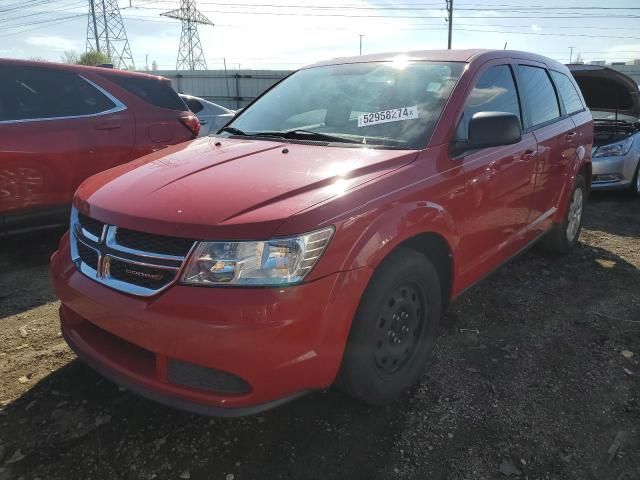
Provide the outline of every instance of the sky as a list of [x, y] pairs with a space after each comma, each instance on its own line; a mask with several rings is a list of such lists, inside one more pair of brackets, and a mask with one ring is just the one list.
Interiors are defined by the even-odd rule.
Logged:
[[[225, 60], [229, 69], [292, 69], [327, 58], [358, 55], [361, 35], [363, 53], [447, 48], [446, 0], [197, 0], [198, 10], [216, 25], [199, 25], [199, 33], [209, 69], [221, 69]], [[584, 60], [626, 61], [640, 58], [640, 3], [636, 0], [614, 0], [607, 2], [588, 0], [454, 0], [453, 48], [507, 48], [536, 52], [566, 63], [579, 54]], [[31, 58], [59, 61], [66, 50], [84, 52], [86, 45], [88, 0], [0, 0], [0, 57]], [[119, 4], [137, 70], [155, 61], [161, 71], [175, 68], [181, 26], [179, 21], [160, 16], [164, 12], [178, 7], [180, 0], [120, 0]]]

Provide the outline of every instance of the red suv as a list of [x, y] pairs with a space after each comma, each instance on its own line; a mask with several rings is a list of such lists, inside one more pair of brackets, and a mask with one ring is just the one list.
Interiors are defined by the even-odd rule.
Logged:
[[546, 58], [520, 51], [420, 51], [336, 59], [301, 69], [267, 91], [218, 134], [164, 150], [88, 179], [76, 192], [70, 230], [52, 258], [53, 281], [62, 305], [60, 311], [63, 336], [80, 357], [106, 376], [140, 394], [179, 408], [217, 415], [241, 415], [272, 407], [306, 392], [336, 384], [355, 397], [375, 405], [390, 401], [416, 382], [432, 351], [442, 313], [452, 299], [537, 240], [552, 251], [566, 253], [577, 243], [591, 174], [592, 118], [566, 66]]
[[0, 59], [0, 233], [24, 231], [66, 223], [73, 193], [81, 182], [91, 175], [176, 143], [184, 142], [198, 135], [199, 122], [171, 87], [169, 80], [160, 77], [100, 68]]

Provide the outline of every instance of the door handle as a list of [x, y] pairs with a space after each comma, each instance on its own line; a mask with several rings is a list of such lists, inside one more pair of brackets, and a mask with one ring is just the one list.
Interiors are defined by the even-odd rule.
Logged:
[[565, 138], [568, 140], [572, 140], [576, 135], [578, 133], [574, 132], [569, 132], [565, 134]]
[[121, 127], [120, 123], [116, 122], [103, 122], [97, 125], [96, 124], [95, 129], [100, 130], [112, 130], [117, 129]]
[[525, 150], [522, 156], [523, 160], [527, 161], [533, 158], [536, 152], [537, 151], [532, 149], [528, 149], [526, 150]]

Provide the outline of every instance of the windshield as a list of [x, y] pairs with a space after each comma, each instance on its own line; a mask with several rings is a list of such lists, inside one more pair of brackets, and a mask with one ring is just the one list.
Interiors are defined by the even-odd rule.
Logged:
[[281, 133], [290, 139], [295, 133], [304, 138], [414, 149], [423, 148], [429, 140], [443, 107], [462, 71], [465, 64], [448, 62], [401, 62], [396, 61], [324, 66], [300, 70], [287, 78], [249, 107], [229, 125], [230, 134], [264, 134], [276, 136]]
[[626, 121], [632, 123], [638, 121], [638, 118], [628, 115], [607, 111], [590, 110], [595, 121], [596, 120], [611, 120]]

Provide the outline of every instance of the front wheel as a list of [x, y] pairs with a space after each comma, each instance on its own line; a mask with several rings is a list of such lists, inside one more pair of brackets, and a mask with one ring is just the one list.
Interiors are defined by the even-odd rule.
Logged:
[[572, 250], [577, 243], [582, 226], [584, 205], [587, 197], [587, 191], [585, 179], [581, 174], [576, 177], [565, 217], [561, 223], [554, 224], [552, 228], [541, 241], [541, 245], [546, 251], [557, 254], [565, 254]]
[[376, 270], [364, 294], [354, 319], [337, 382], [338, 387], [355, 398], [372, 405], [382, 405], [394, 400], [406, 389], [416, 383], [433, 348], [441, 311], [441, 288], [438, 275], [431, 261], [425, 256], [415, 251], [401, 247], [390, 254]]

